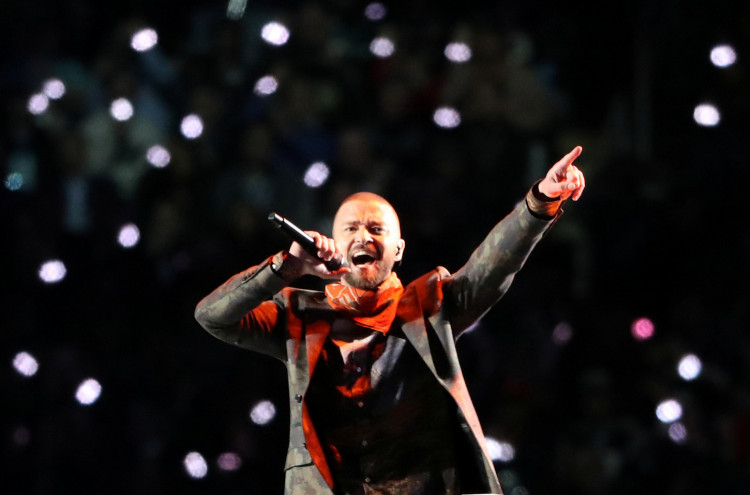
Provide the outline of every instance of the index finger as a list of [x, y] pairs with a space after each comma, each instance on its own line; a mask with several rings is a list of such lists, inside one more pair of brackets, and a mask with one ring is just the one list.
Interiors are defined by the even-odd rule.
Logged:
[[561, 170], [565, 170], [579, 157], [582, 152], [582, 146], [577, 146], [571, 151], [558, 161], [555, 165], [555, 167]]

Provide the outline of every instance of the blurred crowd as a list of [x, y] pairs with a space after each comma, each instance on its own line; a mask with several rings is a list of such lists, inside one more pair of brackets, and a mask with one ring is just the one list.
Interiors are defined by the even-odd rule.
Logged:
[[[579, 143], [585, 147], [579, 162], [589, 185], [580, 203], [573, 204], [532, 256], [505, 299], [459, 342], [464, 371], [486, 434], [514, 445], [515, 458], [496, 464], [506, 494], [750, 493], [750, 346], [749, 233], [741, 218], [748, 163], [745, 75], [739, 68], [723, 80], [701, 65], [692, 70], [733, 106], [721, 128], [706, 131], [690, 120], [690, 104], [707, 91], [705, 85], [678, 86], [704, 46], [694, 40], [669, 54], [699, 21], [720, 23], [719, 13], [701, 20], [700, 9], [682, 6], [671, 12], [659, 2], [588, 10], [531, 2], [523, 6], [513, 2], [385, 2], [383, 18], [367, 19], [366, 3], [339, 0], [250, 2], [241, 20], [228, 20], [223, 1], [114, 2], [111, 6], [76, 0], [62, 4], [7, 2], [2, 22], [6, 59], [0, 65], [3, 119], [0, 142], [4, 179], [14, 173], [23, 181], [0, 189], [3, 218], [3, 358], [8, 364], [21, 349], [36, 355], [41, 365], [36, 377], [21, 377], [8, 365], [3, 373], [2, 450], [12, 492], [43, 493], [280, 493], [286, 440], [286, 376], [281, 363], [215, 342], [192, 320], [195, 303], [229, 276], [288, 246], [288, 241], [265, 220], [275, 210], [304, 228], [327, 232], [341, 199], [363, 189], [386, 196], [399, 212], [408, 250], [399, 276], [407, 282], [439, 264], [455, 272], [486, 233], [563, 154]], [[680, 399], [687, 438], [675, 442], [654, 414], [656, 404], [669, 397]], [[65, 83], [65, 94], [38, 115], [29, 112], [29, 98], [52, 76]], [[103, 383], [102, 399], [87, 408], [75, 403], [71, 390], [89, 375]], [[675, 373], [679, 358], [692, 351], [704, 361], [703, 375], [687, 383]], [[188, 478], [181, 460], [195, 449], [211, 461], [206, 479]], [[277, 417], [265, 427], [251, 423], [247, 411], [262, 398], [277, 404]], [[742, 8], [724, 33], [746, 49], [750, 9]], [[49, 259], [63, 260], [68, 271], [60, 283], [44, 284], [36, 272]], [[159, 32], [159, 44], [144, 53], [131, 49], [132, 34], [146, 26]], [[291, 32], [288, 43], [275, 47], [259, 35], [270, 21], [282, 22]], [[655, 337], [643, 342], [632, 339], [631, 322], [645, 315], [655, 323]], [[180, 133], [180, 121], [190, 113], [202, 117], [203, 135], [190, 140]], [[456, 128], [439, 127], [432, 117], [439, 107], [456, 108], [461, 120]], [[303, 180], [309, 165], [324, 162], [330, 173], [321, 185], [311, 188]], [[111, 101], [126, 97], [135, 108], [132, 118], [119, 122], [110, 115]], [[219, 470], [212, 461], [226, 451], [238, 452], [243, 464], [236, 472]], [[141, 241], [128, 249], [117, 243], [118, 232], [128, 222], [138, 226]], [[466, 43], [472, 58], [456, 64], [443, 53], [450, 42]], [[154, 144], [169, 150], [169, 164], [155, 168], [146, 157]], [[376, 36], [393, 41], [394, 54], [379, 58], [369, 48]], [[279, 85], [271, 95], [255, 91], [257, 80], [271, 74]]]

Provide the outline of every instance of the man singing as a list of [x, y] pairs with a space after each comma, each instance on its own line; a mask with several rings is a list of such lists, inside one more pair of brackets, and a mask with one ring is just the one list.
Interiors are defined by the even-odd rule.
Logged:
[[[334, 217], [332, 239], [310, 231], [318, 251], [315, 258], [298, 244], [231, 278], [198, 303], [194, 316], [204, 329], [221, 340], [278, 358], [287, 366], [291, 414], [285, 490], [287, 495], [360, 494], [411, 495], [502, 493], [457, 357], [455, 340], [501, 298], [537, 242], [562, 212], [561, 205], [568, 197], [578, 201], [585, 187], [585, 177], [573, 163], [583, 150], [577, 146], [551, 168], [509, 215], [497, 224], [456, 274], [440, 266], [404, 287], [392, 268], [405, 254], [397, 213], [385, 199], [372, 193], [357, 193], [344, 200]], [[287, 287], [304, 274], [332, 280], [322, 292]], [[331, 272], [323, 262], [340, 257], [347, 263]]]

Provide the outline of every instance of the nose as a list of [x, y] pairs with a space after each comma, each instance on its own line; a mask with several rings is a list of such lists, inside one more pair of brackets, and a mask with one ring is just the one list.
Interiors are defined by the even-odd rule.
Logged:
[[356, 237], [357, 240], [363, 244], [367, 244], [367, 243], [372, 241], [372, 237], [371, 237], [370, 233], [366, 227], [362, 226], [358, 230]]

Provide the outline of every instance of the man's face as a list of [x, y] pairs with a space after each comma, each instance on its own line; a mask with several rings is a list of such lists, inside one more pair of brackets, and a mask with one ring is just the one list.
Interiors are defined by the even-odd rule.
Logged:
[[405, 242], [400, 238], [400, 229], [397, 215], [390, 205], [377, 197], [366, 195], [345, 201], [338, 210], [333, 225], [333, 238], [338, 249], [349, 263], [351, 271], [343, 276], [343, 282], [354, 287], [371, 290], [376, 289], [390, 274], [395, 263], [402, 259]]

